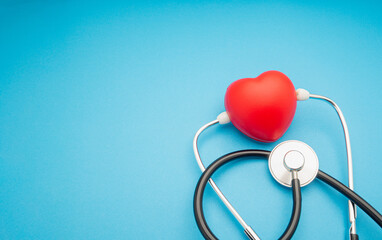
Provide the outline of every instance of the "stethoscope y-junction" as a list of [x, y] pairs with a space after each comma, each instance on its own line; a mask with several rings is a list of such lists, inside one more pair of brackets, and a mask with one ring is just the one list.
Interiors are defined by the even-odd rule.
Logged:
[[[356, 205], [372, 218], [382, 228], [382, 215], [354, 191], [353, 180], [353, 169], [350, 140], [346, 121], [340, 109], [336, 103], [327, 97], [311, 94], [303, 89], [295, 89], [292, 83], [286, 75], [277, 71], [267, 71], [255, 78], [246, 78], [235, 81], [228, 87], [225, 98], [225, 104], [226, 112], [221, 113], [216, 120], [208, 123], [199, 129], [194, 137], [193, 146], [194, 153], [202, 174], [197, 184], [194, 197], [194, 213], [197, 224], [203, 236], [207, 239], [218, 239], [208, 226], [203, 211], [203, 196], [205, 188], [208, 182], [225, 205], [243, 228], [249, 239], [256, 240], [260, 239], [253, 229], [248, 225], [220, 190], [211, 177], [219, 168], [229, 162], [246, 158], [263, 159], [267, 160], [270, 172], [274, 179], [283, 186], [291, 187], [293, 192], [293, 208], [289, 224], [279, 239], [290, 239], [296, 230], [299, 221], [302, 208], [301, 187], [306, 186], [317, 178], [337, 190], [349, 199], [350, 240], [355, 240], [359, 238], [356, 232]], [[296, 110], [297, 101], [312, 99], [321, 99], [332, 105], [336, 111], [342, 124], [346, 146], [348, 169], [348, 186], [347, 186], [320, 170], [318, 158], [314, 150], [308, 145], [300, 141], [291, 140], [280, 143], [272, 151], [258, 150], [244, 150], [230, 153], [219, 158], [206, 168], [201, 160], [198, 148], [198, 139], [201, 133], [209, 127], [218, 124], [225, 124], [230, 122], [242, 132], [253, 139], [263, 142], [273, 142], [277, 140], [285, 133], [292, 121]]]

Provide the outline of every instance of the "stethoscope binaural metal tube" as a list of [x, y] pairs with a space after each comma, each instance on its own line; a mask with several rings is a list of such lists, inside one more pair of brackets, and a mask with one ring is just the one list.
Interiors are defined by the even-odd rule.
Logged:
[[[258, 240], [260, 239], [251, 227], [247, 224], [236, 210], [224, 195], [212, 179], [207, 180], [211, 186], [218, 196], [228, 209], [243, 228], [246, 235], [252, 240]], [[193, 141], [193, 149], [196, 160], [201, 171], [204, 172], [206, 169], [200, 157], [199, 151], [198, 148], [198, 139], [200, 135], [203, 131], [209, 127], [219, 123], [217, 119], [206, 124], [199, 129], [195, 135]]]
[[[350, 138], [348, 128], [346, 123], [345, 118], [340, 108], [339, 107], [334, 101], [327, 97], [319, 95], [311, 94], [308, 96], [311, 98], [324, 100], [333, 106], [337, 113], [341, 122], [343, 129], [345, 140], [347, 156], [348, 170], [348, 185], [351, 190], [354, 190], [353, 171], [352, 153], [351, 150]], [[349, 205], [349, 219], [351, 224], [350, 231], [350, 235], [356, 235], [356, 207], [354, 203], [350, 200], [348, 201]]]

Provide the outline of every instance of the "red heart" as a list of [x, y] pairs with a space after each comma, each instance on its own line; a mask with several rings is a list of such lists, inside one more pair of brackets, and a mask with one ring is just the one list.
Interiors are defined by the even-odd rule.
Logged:
[[225, 97], [225, 107], [231, 121], [235, 127], [248, 136], [256, 140], [263, 142], [272, 142], [277, 140], [286, 132], [292, 121], [295, 113], [297, 102], [295, 88], [289, 78], [284, 74], [278, 71], [267, 71], [255, 78], [246, 78], [235, 81], [228, 88]]

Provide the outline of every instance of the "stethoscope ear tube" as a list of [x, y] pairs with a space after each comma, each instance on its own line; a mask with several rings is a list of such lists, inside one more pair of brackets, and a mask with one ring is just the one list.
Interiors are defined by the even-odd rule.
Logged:
[[203, 206], [203, 197], [205, 188], [210, 178], [214, 172], [222, 166], [229, 162], [241, 157], [247, 157], [251, 156], [258, 157], [262, 157], [268, 159], [270, 153], [269, 151], [255, 150], [242, 150], [244, 151], [239, 151], [227, 154], [214, 161], [214, 162], [207, 167], [200, 177], [195, 190], [194, 197], [193, 205], [194, 209], [194, 214], [197, 225], [204, 238], [210, 240], [219, 240], [213, 233], [209, 227], [207, 223], [204, 215]]
[[[211, 240], [215, 240], [219, 239], [213, 234], [206, 221], [203, 210], [203, 197], [205, 188], [212, 174], [216, 171], [222, 166], [229, 162], [237, 159], [243, 157], [250, 157], [263, 158], [268, 159], [270, 152], [262, 150], [242, 150], [244, 151], [239, 151], [228, 154], [214, 161], [203, 173], [198, 182], [195, 190], [194, 199], [194, 213], [195, 217], [198, 227], [205, 239]], [[291, 218], [289, 223], [286, 229], [280, 238], [280, 240], [289, 240], [293, 235], [297, 227], [300, 218], [302, 202], [301, 193], [301, 189], [300, 184], [298, 179], [294, 179], [292, 183], [293, 193], [293, 210]]]
[[330, 176], [324, 172], [319, 170], [317, 176], [317, 178], [326, 183], [341, 193], [354, 203], [359, 207], [367, 214], [382, 228], [382, 215], [366, 201], [356, 193], [340, 182], [334, 178]]

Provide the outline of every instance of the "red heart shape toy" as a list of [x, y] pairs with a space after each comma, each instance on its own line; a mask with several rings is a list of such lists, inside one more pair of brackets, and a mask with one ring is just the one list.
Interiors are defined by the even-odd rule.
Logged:
[[240, 79], [232, 83], [227, 89], [225, 97], [225, 107], [228, 114], [233, 125], [246, 135], [258, 141], [265, 142], [273, 142], [277, 140], [286, 132], [292, 121], [295, 113], [297, 102], [296, 91], [290, 79], [284, 74], [278, 71], [267, 71], [254, 78], [248, 78]]

